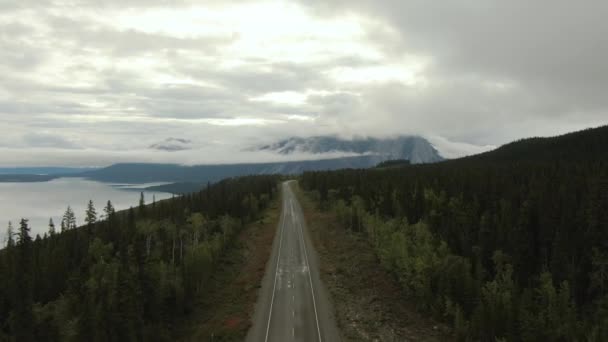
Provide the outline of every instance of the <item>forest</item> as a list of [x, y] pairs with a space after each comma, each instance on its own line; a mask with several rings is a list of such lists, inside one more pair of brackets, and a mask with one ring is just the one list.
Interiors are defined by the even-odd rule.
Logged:
[[201, 191], [157, 202], [147, 203], [142, 193], [139, 206], [118, 213], [108, 201], [99, 212], [91, 201], [85, 214], [85, 226], [76, 227], [75, 214], [69, 207], [58, 226], [50, 220], [48, 233], [34, 237], [30, 236], [28, 221], [24, 218], [18, 225], [8, 227], [9, 237], [7, 247], [0, 251], [0, 341], [171, 341], [173, 324], [193, 310], [194, 299], [205, 295], [205, 286], [220, 258], [245, 224], [254, 221], [277, 195], [278, 176], [252, 176], [226, 180], [210, 185]]
[[418, 309], [452, 325], [455, 337], [463, 341], [608, 341], [608, 150], [608, 126], [552, 138], [537, 138], [518, 141], [484, 154], [440, 163], [375, 169], [307, 172], [302, 175], [300, 183], [307, 195], [315, 200], [320, 209], [333, 212], [337, 225], [365, 238], [374, 250], [382, 267], [390, 271], [400, 285], [406, 298], [415, 303]]

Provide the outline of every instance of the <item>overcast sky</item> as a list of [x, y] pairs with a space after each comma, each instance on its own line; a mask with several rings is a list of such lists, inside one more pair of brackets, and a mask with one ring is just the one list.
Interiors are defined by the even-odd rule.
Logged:
[[[447, 1], [373, 0], [231, 1], [95, 0], [0, 0], [0, 165], [78, 165], [97, 166], [124, 161], [160, 161], [190, 163], [270, 160], [277, 156], [242, 151], [247, 148], [286, 137], [328, 134], [376, 136], [415, 134], [424, 135], [449, 154], [477, 150], [479, 146], [498, 145], [527, 136], [546, 136], [608, 123], [608, 1], [515, 0], [502, 1], [479, 0]], [[149, 147], [175, 143], [186, 151], [159, 151]]]

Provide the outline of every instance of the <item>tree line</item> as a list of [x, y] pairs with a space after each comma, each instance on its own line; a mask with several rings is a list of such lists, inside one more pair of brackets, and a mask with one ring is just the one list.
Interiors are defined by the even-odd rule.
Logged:
[[[321, 209], [333, 211], [340, 226], [366, 238], [374, 249], [381, 265], [391, 271], [407, 295], [420, 309], [452, 324], [459, 340], [504, 341], [608, 341], [608, 161], [605, 150], [595, 154], [600, 148], [578, 149], [576, 158], [568, 159], [555, 151], [549, 154], [560, 157], [535, 159], [528, 156], [517, 159], [518, 151], [528, 151], [535, 148], [536, 140], [517, 143], [494, 154], [427, 165], [414, 165], [396, 169], [347, 170], [303, 173], [300, 184], [317, 202]], [[542, 141], [543, 146], [559, 147], [562, 141]], [[567, 136], [569, 149], [579, 140]], [[583, 143], [597, 140], [597, 136], [586, 136]], [[600, 133], [604, 142], [608, 136], [604, 129]]]
[[258, 219], [260, 214], [277, 195], [278, 176], [252, 176], [221, 181], [198, 192], [147, 204], [142, 193], [138, 206], [118, 213], [108, 200], [100, 216], [91, 200], [87, 207], [84, 226], [76, 227], [75, 213], [68, 206], [58, 230], [50, 219], [48, 234], [31, 238], [27, 219], [22, 219], [18, 227], [8, 226], [8, 244], [0, 253], [0, 340], [17, 341], [170, 341], [174, 323], [192, 310], [195, 300], [205, 295], [205, 287], [223, 253], [231, 244], [243, 225]]

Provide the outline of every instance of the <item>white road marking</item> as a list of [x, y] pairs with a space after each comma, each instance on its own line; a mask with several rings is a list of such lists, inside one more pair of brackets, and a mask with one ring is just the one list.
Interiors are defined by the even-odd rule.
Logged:
[[275, 273], [275, 277], [274, 281], [270, 307], [268, 320], [266, 333], [265, 340], [267, 342], [268, 340], [270, 324], [272, 315], [272, 311], [277, 280], [277, 276], [279, 272], [279, 266], [280, 256], [282, 244], [283, 231], [284, 227], [285, 214], [285, 210], [283, 210], [281, 223], [280, 240], [279, 248], [277, 258], [276, 268]]
[[[312, 296], [313, 298], [313, 306], [314, 308], [315, 316], [317, 327], [319, 342], [322, 342], [319, 323], [315, 297], [313, 285], [311, 275], [308, 258], [306, 246], [303, 235], [303, 231], [301, 223], [299, 223], [299, 233], [300, 231], [299, 237], [304, 249], [306, 266], [308, 267], [309, 271], [308, 273]], [[291, 201], [291, 210], [293, 216], [293, 201]], [[291, 190], [288, 191], [291, 193]]]
[[[314, 310], [319, 342], [322, 342], [315, 295], [310, 269], [306, 244], [304, 238], [302, 224], [296, 217], [294, 210], [294, 204], [293, 195], [288, 185], [283, 185], [287, 187], [286, 195], [290, 196], [289, 201], [290, 211], [292, 223], [294, 225], [293, 229], [296, 230], [300, 244], [304, 250], [305, 261], [305, 265], [303, 268], [303, 272], [308, 271], [309, 284], [310, 284]], [[282, 270], [279, 268], [285, 222], [287, 214], [287, 202], [284, 201], [280, 230], [279, 245], [275, 275], [269, 313], [268, 318], [265, 342], [268, 342], [270, 325], [272, 317], [272, 312], [278, 277]], [[288, 287], [295, 286], [295, 275], [291, 273], [293, 282], [288, 280]], [[295, 337], [295, 327], [292, 327], [292, 337]], [[290, 251], [290, 255], [295, 257], [293, 248]], [[292, 295], [292, 301], [295, 305], [295, 295]], [[292, 315], [295, 319], [295, 309], [292, 309]], [[300, 227], [296, 227], [297, 224]]]

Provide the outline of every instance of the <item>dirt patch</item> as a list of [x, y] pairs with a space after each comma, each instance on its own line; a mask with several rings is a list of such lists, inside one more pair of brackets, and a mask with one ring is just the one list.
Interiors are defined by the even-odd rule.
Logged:
[[260, 220], [245, 227], [239, 235], [235, 244], [222, 259], [210, 283], [204, 299], [199, 300], [195, 310], [189, 318], [182, 322], [181, 326], [177, 333], [176, 341], [243, 341], [250, 326], [258, 291], [264, 275], [265, 267], [272, 250], [272, 245], [279, 219], [279, 200], [273, 203]]
[[302, 205], [309, 229], [321, 262], [321, 276], [331, 295], [334, 305], [337, 322], [344, 338], [349, 341], [450, 341], [454, 339], [448, 334], [449, 330], [446, 326], [418, 313], [403, 293], [394, 277], [382, 268], [371, 246], [362, 236], [337, 227], [336, 218], [332, 213], [316, 210], [315, 206], [301, 191], [296, 191]]

